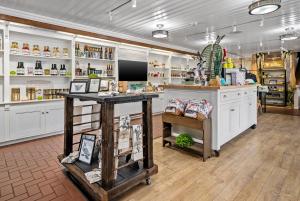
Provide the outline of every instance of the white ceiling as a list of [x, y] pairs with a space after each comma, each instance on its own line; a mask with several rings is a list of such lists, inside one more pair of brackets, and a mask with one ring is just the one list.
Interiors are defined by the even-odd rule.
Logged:
[[[279, 35], [283, 34], [286, 27], [293, 26], [300, 34], [300, 0], [282, 0], [282, 8], [276, 12], [265, 15], [263, 19], [261, 16], [252, 16], [248, 14], [248, 7], [252, 0], [137, 0], [137, 8], [132, 8], [131, 3], [113, 12], [113, 21], [109, 20], [108, 12], [119, 5], [128, 0], [37, 0], [0, 0], [0, 6], [27, 12], [93, 27], [104, 29], [147, 39], [152, 39], [151, 32], [156, 29], [156, 24], [164, 24], [166, 29], [170, 31], [170, 37], [166, 40], [156, 40], [165, 43], [172, 44], [195, 50], [201, 50], [207, 43], [206, 36], [208, 32], [215, 32], [216, 35], [227, 34], [224, 40], [221, 44], [232, 52], [240, 55], [244, 55], [260, 51], [268, 51], [279, 50], [282, 45], [287, 49], [300, 50], [300, 40], [292, 41], [281, 44], [279, 39]], [[230, 34], [235, 24], [242, 33], [237, 34]], [[260, 20], [264, 20], [264, 26], [260, 27]]]

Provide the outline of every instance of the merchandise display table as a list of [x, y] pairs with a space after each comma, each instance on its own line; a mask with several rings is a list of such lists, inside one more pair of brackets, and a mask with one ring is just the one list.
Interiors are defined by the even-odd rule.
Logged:
[[[158, 172], [158, 167], [154, 164], [153, 157], [153, 138], [152, 115], [152, 98], [158, 97], [158, 95], [148, 93], [146, 94], [130, 95], [121, 94], [116, 96], [99, 96], [96, 94], [71, 94], [63, 93], [65, 100], [65, 122], [64, 145], [64, 153], [58, 156], [59, 161], [73, 152], [73, 139], [73, 126], [74, 108], [74, 99], [78, 99], [82, 101], [95, 101], [101, 105], [101, 117], [99, 121], [102, 126], [102, 141], [101, 145], [102, 165], [102, 181], [92, 184], [89, 183], [84, 174], [85, 173], [90, 171], [98, 165], [98, 161], [93, 161], [91, 165], [84, 164], [79, 161], [72, 164], [63, 164], [67, 170], [85, 192], [87, 192], [91, 199], [96, 200], [106, 201], [114, 199], [138, 184], [145, 180], [149, 185], [150, 181], [150, 177]], [[114, 165], [114, 132], [116, 132], [114, 125], [115, 125], [114, 108], [115, 104], [119, 104], [142, 101], [142, 115], [143, 137], [143, 152], [142, 167], [137, 167], [132, 164], [128, 164], [118, 167], [118, 174], [116, 180], [114, 177], [115, 166]]]

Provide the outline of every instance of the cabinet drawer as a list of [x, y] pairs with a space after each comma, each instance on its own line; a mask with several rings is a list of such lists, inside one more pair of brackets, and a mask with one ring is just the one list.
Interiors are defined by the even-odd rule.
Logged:
[[241, 91], [231, 91], [229, 92], [221, 92], [220, 95], [221, 102], [225, 102], [233, 100], [239, 99], [242, 95]]

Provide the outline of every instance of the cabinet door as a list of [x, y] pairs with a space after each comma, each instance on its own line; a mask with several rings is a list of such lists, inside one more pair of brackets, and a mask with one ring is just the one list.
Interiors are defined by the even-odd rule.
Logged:
[[10, 115], [10, 138], [13, 139], [17, 139], [34, 136], [40, 135], [43, 131], [43, 115], [40, 107], [28, 107], [26, 108], [15, 108], [11, 110]]
[[240, 132], [240, 106], [239, 102], [235, 102], [237, 103], [232, 103], [230, 107], [230, 129], [231, 139], [238, 135]]
[[0, 137], [0, 142], [6, 141], [5, 140], [6, 136], [5, 135], [5, 113], [4, 108], [0, 107], [0, 130], [1, 128]]
[[240, 131], [242, 132], [249, 128], [249, 102], [248, 97], [244, 97], [242, 100], [241, 104], [240, 113]]
[[49, 133], [62, 132], [63, 134], [64, 128], [64, 108], [60, 107], [55, 108], [54, 106], [54, 108], [50, 108], [48, 109], [44, 112], [45, 116], [45, 126], [44, 133]]
[[248, 127], [253, 126], [251, 125], [257, 124], [257, 96], [255, 95], [253, 95], [249, 97], [249, 107], [248, 105], [249, 109], [249, 122]]
[[231, 137], [230, 132], [230, 104], [224, 104], [226, 105], [221, 105], [220, 116], [221, 114], [221, 122], [220, 120], [221, 125], [221, 129], [220, 133], [219, 140], [220, 145], [222, 145], [229, 141]]
[[240, 132], [240, 103], [238, 102], [233, 102], [235, 103], [230, 103], [221, 105], [221, 111], [220, 109], [221, 115], [221, 136], [219, 136], [220, 142], [221, 146], [222, 145], [229, 141], [239, 134]]

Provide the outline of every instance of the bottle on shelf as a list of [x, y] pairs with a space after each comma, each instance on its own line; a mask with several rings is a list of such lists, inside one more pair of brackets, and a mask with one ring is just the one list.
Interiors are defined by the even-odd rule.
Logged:
[[103, 59], [103, 50], [101, 46], [100, 48], [100, 54], [99, 52], [100, 56], [99, 59]]
[[109, 59], [112, 60], [113, 60], [113, 52], [112, 48], [109, 48]]
[[24, 62], [18, 62], [17, 71], [17, 75], [24, 75], [25, 73]]
[[35, 68], [34, 73], [36, 75], [43, 75], [43, 73], [42, 62], [39, 60], [37, 60], [35, 64]]
[[108, 50], [107, 49], [109, 48], [105, 48], [104, 59], [108, 59]]
[[66, 69], [65, 64], [61, 64], [60, 71], [59, 72], [60, 76], [65, 76], [66, 74]]
[[52, 76], [57, 76], [58, 75], [58, 71], [57, 66], [56, 64], [52, 64], [51, 70], [50, 73]]

